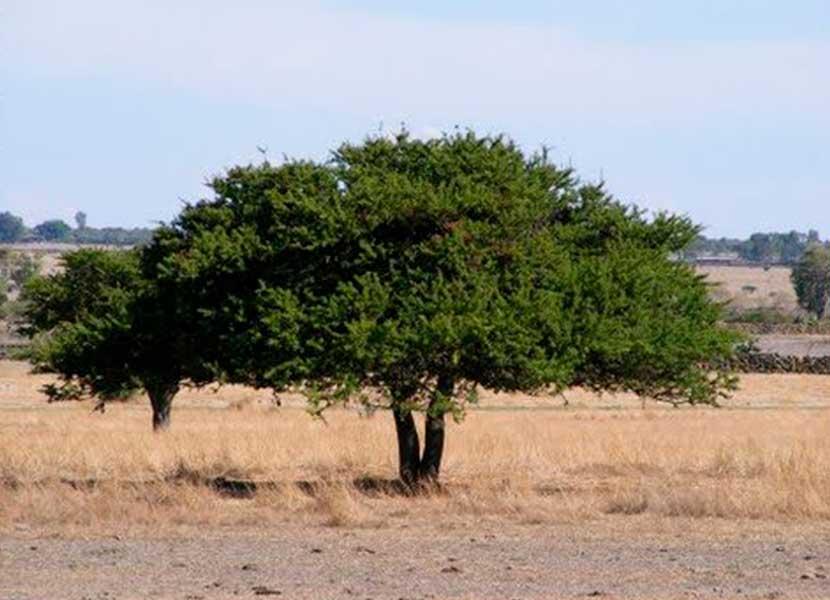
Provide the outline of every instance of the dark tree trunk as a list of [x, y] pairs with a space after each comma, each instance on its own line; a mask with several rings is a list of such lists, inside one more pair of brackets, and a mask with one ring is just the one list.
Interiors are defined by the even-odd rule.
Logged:
[[399, 475], [404, 484], [410, 487], [416, 485], [419, 473], [419, 458], [420, 446], [418, 434], [414, 419], [411, 411], [395, 408], [393, 412], [395, 421], [399, 455]]
[[452, 378], [443, 376], [438, 380], [437, 390], [440, 398], [435, 398], [431, 401], [425, 417], [425, 439], [423, 455], [420, 462], [419, 477], [424, 482], [434, 483], [438, 480], [443, 452], [445, 437], [445, 409], [439, 402], [444, 401], [453, 395], [454, 389], [454, 382]]
[[170, 413], [173, 399], [178, 391], [178, 385], [153, 385], [146, 388], [150, 399], [153, 413], [152, 419], [153, 429], [155, 432], [167, 430], [170, 425]]
[[445, 437], [445, 411], [441, 400], [452, 396], [454, 389], [454, 380], [449, 377], [441, 377], [438, 381], [438, 394], [430, 403], [425, 419], [425, 436], [423, 454], [421, 457], [420, 441], [412, 412], [408, 409], [394, 408], [393, 412], [396, 428], [399, 456], [399, 476], [403, 483], [410, 488], [417, 488], [420, 484], [436, 483], [439, 476]]

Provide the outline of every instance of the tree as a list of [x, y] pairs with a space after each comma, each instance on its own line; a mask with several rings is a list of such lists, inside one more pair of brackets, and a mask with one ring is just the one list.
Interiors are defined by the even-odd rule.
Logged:
[[805, 309], [816, 314], [819, 319], [824, 319], [830, 294], [830, 249], [822, 245], [812, 244], [805, 252], [793, 268], [791, 278], [800, 305]]
[[68, 224], [61, 220], [56, 219], [54, 220], [48, 220], [34, 227], [33, 232], [45, 241], [53, 241], [57, 242], [67, 240], [71, 234], [71, 229]]
[[25, 235], [26, 229], [22, 219], [8, 212], [2, 212], [0, 215], [0, 242], [7, 243], [12, 243], [20, 240]]
[[78, 211], [74, 216], [74, 218], [78, 230], [83, 230], [87, 228], [87, 217], [86, 213], [82, 211]]
[[[733, 335], [718, 328], [719, 306], [709, 300], [707, 283], [688, 265], [669, 259], [694, 239], [699, 229], [684, 218], [661, 214], [652, 219], [613, 200], [600, 185], [581, 184], [571, 171], [551, 165], [545, 153], [527, 156], [509, 139], [460, 134], [427, 141], [412, 140], [404, 131], [394, 139], [370, 139], [361, 144], [340, 146], [329, 163], [295, 162], [238, 167], [211, 182], [215, 197], [187, 207], [172, 225], [161, 228], [144, 254], [159, 280], [182, 291], [219, 350], [215, 364], [223, 379], [276, 389], [299, 388], [307, 394], [311, 412], [320, 416], [328, 406], [351, 401], [392, 411], [397, 434], [400, 478], [411, 487], [438, 480], [443, 452], [446, 414], [461, 418], [479, 386], [502, 391], [558, 391], [576, 384], [598, 390], [628, 390], [669, 403], [712, 403], [735, 385], [729, 373], [704, 368], [732, 354]], [[426, 414], [423, 451], [415, 424], [415, 412]]]
[[175, 298], [169, 296], [143, 273], [139, 254], [133, 251], [78, 250], [63, 255], [63, 269], [60, 273], [33, 278], [26, 285], [24, 292], [24, 333], [33, 339], [29, 357], [37, 371], [58, 373], [61, 383], [45, 389], [52, 398], [69, 399], [87, 395], [97, 396], [102, 402], [144, 390], [149, 396], [153, 411], [153, 430], [167, 429], [173, 399], [184, 381], [205, 383], [209, 375], [197, 350], [202, 343], [190, 344], [193, 337], [187, 330], [194, 319], [183, 320]]

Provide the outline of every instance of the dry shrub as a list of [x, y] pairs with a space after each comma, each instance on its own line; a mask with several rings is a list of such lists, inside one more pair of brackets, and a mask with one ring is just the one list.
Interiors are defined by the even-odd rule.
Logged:
[[315, 508], [322, 515], [324, 524], [333, 527], [365, 525], [369, 523], [368, 511], [359, 498], [354, 487], [344, 482], [322, 484], [318, 489]]

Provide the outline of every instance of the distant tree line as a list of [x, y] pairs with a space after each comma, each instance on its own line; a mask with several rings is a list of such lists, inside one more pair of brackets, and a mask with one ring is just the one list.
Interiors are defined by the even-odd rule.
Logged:
[[[827, 246], [827, 242], [822, 242], [817, 231], [811, 230], [806, 233], [795, 231], [786, 232], [753, 233], [748, 239], [722, 237], [713, 239], [700, 234], [681, 254], [682, 258], [691, 261], [714, 257], [732, 257], [753, 263], [773, 264], [796, 264], [809, 246], [818, 244]], [[87, 214], [79, 211], [75, 216], [75, 229], [61, 219], [47, 220], [30, 228], [26, 226], [21, 218], [9, 212], [0, 212], [0, 243], [39, 242], [68, 243], [96, 245], [135, 246], [144, 245], [152, 240], [153, 228], [96, 227], [87, 227]]]
[[151, 240], [153, 230], [149, 228], [136, 228], [110, 227], [96, 228], [87, 226], [87, 214], [79, 211], [75, 216], [75, 229], [61, 219], [49, 219], [30, 228], [26, 226], [22, 218], [9, 212], [0, 212], [0, 243], [48, 242], [102, 245], [134, 246], [145, 244]]
[[698, 236], [683, 253], [683, 257], [689, 260], [695, 260], [708, 257], [725, 257], [732, 256], [752, 263], [777, 264], [793, 264], [798, 262], [808, 247], [815, 245], [827, 245], [821, 240], [817, 231], [811, 230], [807, 233], [792, 231], [785, 233], [772, 232], [768, 233], [753, 233], [749, 238], [744, 240], [736, 238], [708, 238], [702, 235]]

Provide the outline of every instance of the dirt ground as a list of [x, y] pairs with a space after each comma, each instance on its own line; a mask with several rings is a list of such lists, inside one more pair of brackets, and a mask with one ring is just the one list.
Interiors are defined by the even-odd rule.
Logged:
[[659, 533], [660, 523], [628, 523], [625, 531], [567, 526], [501, 526], [495, 523], [449, 528], [431, 525], [394, 529], [336, 529], [287, 526], [265, 531], [195, 533], [169, 538], [42, 539], [21, 534], [0, 539], [0, 596], [6, 600], [179, 598], [193, 600], [266, 596], [292, 598], [430, 599], [451, 598], [783, 598], [830, 597], [830, 540], [827, 529], [746, 531], [742, 534], [707, 536], [707, 522], [697, 522], [686, 532], [676, 523]]

